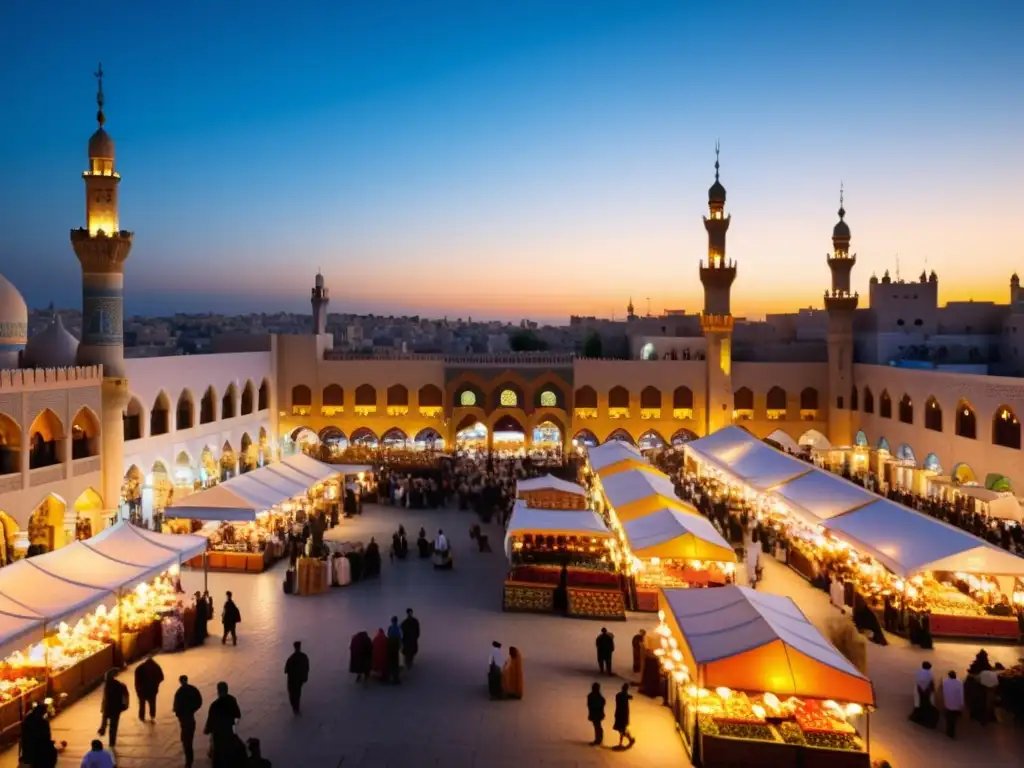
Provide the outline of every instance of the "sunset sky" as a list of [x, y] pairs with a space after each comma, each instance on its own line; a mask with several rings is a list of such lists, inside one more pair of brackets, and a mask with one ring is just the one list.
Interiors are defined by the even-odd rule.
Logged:
[[6, 150], [0, 269], [34, 305], [79, 306], [80, 281], [67, 230], [83, 224], [86, 144], [95, 126], [95, 68], [103, 60], [109, 131], [117, 144], [122, 226], [137, 233], [125, 280], [128, 312], [306, 310], [314, 273], [321, 266], [331, 291], [331, 311], [565, 321], [570, 313], [622, 316], [630, 295], [639, 309], [702, 308], [697, 262], [707, 253], [703, 222], [717, 138], [732, 225], [727, 254], [739, 263], [733, 313], [753, 315], [821, 305], [841, 179], [857, 258], [853, 282], [863, 296], [871, 273], [899, 269], [914, 280], [926, 265], [939, 273], [941, 300], [1007, 300], [1010, 273], [1024, 270], [1020, 225], [1024, 199], [1023, 3], [1015, 2], [663, 2], [659, 0], [470, 2], [365, 0], [283, 3], [134, 3], [107, 0], [99, 14], [91, 3], [8, 3], [0, 13], [7, 34], [0, 144]]

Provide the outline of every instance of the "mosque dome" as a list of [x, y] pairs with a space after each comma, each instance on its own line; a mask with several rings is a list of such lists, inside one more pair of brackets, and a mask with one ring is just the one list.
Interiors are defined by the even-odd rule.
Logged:
[[28, 319], [28, 312], [26, 303], [17, 288], [0, 274], [0, 351], [7, 350], [19, 350], [24, 348], [27, 339]]
[[88, 148], [89, 158], [114, 159], [114, 141], [102, 126], [90, 137]]
[[726, 200], [726, 191], [724, 187], [717, 178], [709, 190], [709, 202], [720, 202], [724, 203]]
[[64, 326], [61, 318], [58, 313], [48, 327], [31, 338], [25, 348], [24, 363], [26, 367], [35, 368], [59, 368], [75, 366], [79, 341]]
[[833, 238], [851, 238], [851, 233], [849, 225], [841, 218], [834, 227], [833, 232]]

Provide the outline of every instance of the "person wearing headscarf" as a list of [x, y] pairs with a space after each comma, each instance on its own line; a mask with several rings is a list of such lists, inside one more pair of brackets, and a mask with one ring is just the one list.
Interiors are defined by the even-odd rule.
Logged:
[[366, 631], [360, 631], [353, 636], [350, 643], [350, 673], [356, 674], [356, 682], [368, 682], [372, 670], [373, 654], [373, 642]]
[[523, 660], [521, 652], [513, 645], [509, 650], [508, 658], [503, 668], [501, 682], [505, 695], [514, 699], [522, 699], [524, 692]]
[[622, 743], [624, 739], [628, 739], [628, 747], [632, 747], [635, 742], [635, 737], [629, 732], [630, 714], [630, 702], [633, 698], [629, 692], [629, 683], [623, 683], [621, 687], [620, 692], [616, 694], [615, 699], [614, 721], [613, 726], [614, 730], [619, 733], [620, 738], [619, 747], [622, 747]]
[[386, 635], [383, 628], [379, 628], [372, 642], [372, 672], [383, 680], [386, 676], [387, 672], [388, 648], [388, 643]]

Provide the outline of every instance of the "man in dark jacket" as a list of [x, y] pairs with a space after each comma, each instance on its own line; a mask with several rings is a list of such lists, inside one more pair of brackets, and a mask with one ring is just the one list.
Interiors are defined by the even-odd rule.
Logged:
[[301, 641], [294, 641], [294, 653], [287, 659], [284, 671], [286, 676], [289, 701], [294, 714], [300, 714], [300, 709], [302, 686], [308, 681], [309, 669], [309, 660], [307, 655], [301, 651]]
[[227, 682], [217, 682], [217, 698], [210, 706], [204, 732], [211, 737], [211, 755], [215, 767], [232, 765], [229, 761], [236, 751], [238, 739], [234, 732], [235, 723], [242, 717], [236, 698], [229, 694]]
[[129, 708], [129, 693], [127, 687], [117, 679], [115, 670], [111, 669], [107, 671], [101, 697], [101, 710], [102, 720], [98, 733], [101, 737], [105, 735], [109, 725], [109, 747], [115, 747], [121, 714]]
[[603, 727], [602, 723], [605, 718], [605, 699], [601, 693], [600, 684], [595, 682], [587, 698], [588, 719], [592, 724], [594, 731], [594, 740], [590, 743], [595, 746], [601, 745], [603, 741]]
[[602, 628], [596, 640], [597, 657], [599, 666], [599, 671], [606, 674], [612, 674], [612, 655], [614, 651], [614, 637], [606, 628]]
[[241, 620], [240, 612], [232, 598], [232, 592], [228, 591], [226, 594], [227, 598], [222, 613], [222, 621], [224, 632], [222, 640], [222, 644], [226, 644], [229, 633], [232, 639], [233, 645], [237, 646], [236, 626]]
[[191, 768], [194, 761], [194, 753], [193, 748], [196, 725], [195, 715], [202, 707], [202, 698], [198, 689], [188, 683], [188, 677], [182, 674], [179, 679], [180, 685], [174, 696], [173, 711], [179, 721], [180, 729], [180, 737], [184, 754], [186, 768]]
[[156, 701], [159, 688], [164, 679], [162, 669], [150, 655], [145, 661], [139, 664], [134, 673], [134, 681], [136, 693], [138, 700], [138, 716], [140, 721], [145, 722], [145, 710], [148, 703], [151, 721], [155, 721]]
[[420, 624], [417, 618], [414, 617], [412, 608], [407, 609], [407, 616], [401, 624], [402, 652], [404, 659], [406, 668], [411, 669], [413, 665], [415, 656], [418, 652], [418, 645], [420, 633]]

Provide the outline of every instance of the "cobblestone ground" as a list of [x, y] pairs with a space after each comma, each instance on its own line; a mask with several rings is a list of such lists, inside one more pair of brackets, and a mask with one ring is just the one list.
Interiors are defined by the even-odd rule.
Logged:
[[[485, 555], [475, 552], [468, 537], [471, 516], [456, 511], [416, 512], [369, 506], [361, 518], [343, 522], [329, 537], [367, 541], [372, 534], [383, 544], [400, 522], [414, 536], [422, 524], [431, 534], [443, 526], [454, 546], [456, 570], [436, 573], [427, 561], [384, 562], [382, 578], [313, 597], [285, 596], [282, 591], [283, 563], [264, 575], [210, 574], [210, 588], [219, 606], [225, 590], [233, 590], [243, 618], [237, 648], [215, 642], [183, 653], [157, 656], [167, 679], [159, 694], [157, 723], [139, 723], [132, 710], [123, 715], [116, 753], [119, 768], [160, 768], [183, 765], [176, 721], [169, 710], [178, 675], [187, 674], [209, 704], [218, 680], [227, 680], [243, 711], [239, 735], [260, 737], [265, 754], [277, 767], [372, 768], [579, 766], [689, 766], [668, 712], [640, 695], [633, 701], [634, 748], [624, 751], [588, 747], [592, 732], [586, 720], [585, 697], [597, 677], [594, 643], [600, 624], [545, 616], [503, 614], [500, 609], [505, 560], [497, 527], [489, 531], [495, 552]], [[413, 608], [422, 623], [421, 649], [414, 669], [399, 686], [357, 686], [348, 671], [348, 643], [353, 632], [386, 627], [392, 614], [402, 617], [407, 606]], [[522, 701], [489, 702], [486, 693], [486, 665], [492, 640], [519, 647], [524, 655], [525, 696]], [[95, 692], [61, 714], [53, 723], [54, 738], [69, 742], [60, 767], [77, 767], [99, 723], [99, 699]], [[294, 640], [302, 640], [311, 661], [311, 680], [304, 690], [302, 717], [292, 716], [285, 693], [283, 667]], [[629, 641], [639, 626], [651, 627], [650, 616], [610, 625], [621, 648], [614, 663], [626, 672]], [[201, 586], [202, 574], [185, 572], [182, 585], [190, 592]], [[197, 768], [207, 766], [205, 737], [197, 736]], [[0, 755], [0, 768], [16, 767], [16, 749]], [[605, 691], [610, 701], [621, 680], [606, 678]], [[606, 743], [617, 743], [607, 721]], [[132, 688], [131, 669], [120, 676]]]
[[[243, 616], [239, 646], [226, 648], [217, 643], [158, 658], [168, 678], [159, 698], [157, 723], [143, 724], [125, 714], [116, 752], [121, 768], [182, 766], [176, 722], [169, 710], [177, 676], [185, 672], [211, 702], [217, 680], [228, 681], [242, 708], [241, 736], [258, 736], [274, 766], [324, 768], [460, 767], [617, 766], [654, 768], [689, 765], [667, 710], [639, 695], [634, 699], [632, 720], [637, 746], [625, 751], [586, 746], [592, 734], [585, 717], [585, 694], [596, 677], [593, 640], [601, 625], [546, 616], [502, 614], [500, 604], [505, 562], [496, 526], [490, 530], [495, 553], [476, 554], [467, 538], [471, 517], [455, 511], [413, 512], [369, 506], [362, 518], [343, 522], [330, 538], [390, 541], [390, 533], [401, 522], [414, 536], [421, 524], [432, 534], [443, 526], [455, 546], [456, 568], [451, 572], [434, 572], [427, 561], [384, 562], [382, 579], [312, 597], [286, 597], [282, 592], [283, 564], [263, 575], [210, 575], [210, 587], [219, 604], [225, 590], [233, 590]], [[964, 722], [957, 742], [908, 724], [913, 676], [923, 660], [930, 659], [937, 671], [964, 670], [979, 646], [944, 642], [928, 653], [891, 637], [888, 648], [869, 646], [869, 662], [880, 708], [871, 721], [872, 754], [892, 759], [896, 768], [943, 764], [1019, 768], [1024, 754], [1024, 731], [1005, 725], [980, 726]], [[420, 657], [400, 687], [356, 686], [347, 671], [349, 638], [361, 628], [373, 632], [409, 607], [415, 610], [423, 626]], [[490, 642], [495, 639], [523, 650], [526, 697], [521, 701], [489, 702], [485, 689], [485, 670]], [[94, 692], [54, 721], [54, 736], [70, 743], [60, 766], [77, 766], [98, 725], [99, 697]], [[812, 589], [790, 570], [768, 559], [763, 590], [792, 596], [820, 629], [834, 612], [824, 594]], [[301, 639], [313, 665], [300, 719], [292, 716], [284, 694], [283, 665], [294, 640]], [[608, 625], [617, 637], [616, 668], [627, 671], [629, 640], [637, 628], [653, 626], [652, 616], [637, 615], [625, 624]], [[1018, 647], [988, 646], [992, 659], [1010, 663], [1021, 653]], [[184, 586], [190, 592], [201, 585], [202, 574], [185, 573]], [[16, 749], [0, 755], [0, 768], [16, 767]], [[604, 687], [609, 700], [619, 680], [607, 678]], [[205, 754], [206, 740], [199, 736], [196, 753]], [[131, 669], [121, 676], [131, 686]], [[614, 741], [607, 722], [606, 741]]]

